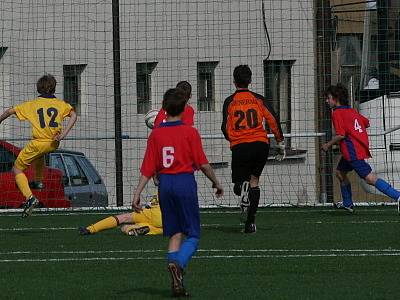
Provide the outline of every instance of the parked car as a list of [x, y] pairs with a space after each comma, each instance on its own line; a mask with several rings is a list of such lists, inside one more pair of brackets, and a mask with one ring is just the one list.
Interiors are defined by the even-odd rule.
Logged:
[[108, 206], [108, 194], [104, 183], [97, 171], [83, 153], [69, 150], [57, 150], [49, 154], [46, 158], [47, 166], [57, 169], [62, 171], [65, 194], [73, 207], [93, 207]]
[[[45, 187], [42, 191], [33, 189], [33, 193], [39, 198], [41, 207], [75, 207], [84, 206], [91, 207], [108, 205], [108, 196], [106, 188], [103, 181], [97, 171], [83, 153], [79, 152], [64, 150], [58, 150], [54, 152], [46, 155], [46, 166], [44, 170], [44, 177], [43, 182]], [[0, 207], [15, 208], [20, 207], [25, 200], [15, 184], [14, 174], [12, 172], [12, 167], [16, 158], [20, 151], [19, 148], [5, 141], [0, 141]], [[34, 179], [34, 171], [32, 165], [25, 172], [30, 182]]]
[[[20, 208], [25, 201], [25, 199], [16, 186], [15, 179], [12, 169], [15, 160], [21, 149], [9, 143], [0, 140], [0, 208]], [[70, 207], [71, 203], [66, 197], [64, 192], [63, 175], [61, 171], [53, 168], [45, 167], [43, 182], [45, 186], [45, 189], [32, 191], [40, 200], [39, 207]], [[30, 182], [34, 179], [34, 171], [31, 165], [25, 172]]]

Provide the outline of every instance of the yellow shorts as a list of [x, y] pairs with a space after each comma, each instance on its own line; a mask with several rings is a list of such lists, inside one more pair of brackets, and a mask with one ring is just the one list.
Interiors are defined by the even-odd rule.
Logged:
[[22, 149], [17, 158], [14, 164], [15, 168], [19, 169], [19, 170], [23, 171], [29, 167], [32, 162], [46, 154], [54, 151], [59, 147], [59, 142], [55, 141], [44, 141], [32, 140]]
[[133, 212], [132, 215], [132, 219], [133, 223], [137, 224], [140, 223], [146, 223], [150, 224], [155, 227], [160, 228], [162, 228], [162, 220], [160, 207], [158, 205], [150, 208], [143, 208], [143, 210], [139, 213]]

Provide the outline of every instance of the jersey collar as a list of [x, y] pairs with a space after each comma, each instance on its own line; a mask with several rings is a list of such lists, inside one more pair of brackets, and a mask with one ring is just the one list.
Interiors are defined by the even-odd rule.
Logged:
[[342, 105], [343, 106], [338, 106], [334, 108], [333, 109], [333, 110], [340, 109], [347, 109], [352, 108], [350, 106]]
[[159, 127], [169, 127], [174, 126], [183, 125], [183, 122], [180, 120], [176, 121], [164, 122], [159, 125]]
[[41, 98], [56, 98], [56, 96], [54, 95], [46, 94], [42, 94], [38, 96]]

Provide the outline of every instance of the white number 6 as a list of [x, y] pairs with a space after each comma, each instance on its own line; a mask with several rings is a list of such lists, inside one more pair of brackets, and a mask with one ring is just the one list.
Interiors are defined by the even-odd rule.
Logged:
[[164, 168], [170, 168], [174, 161], [174, 147], [164, 147], [162, 148], [163, 164]]
[[354, 124], [354, 129], [360, 133], [364, 132], [363, 131], [362, 128], [357, 119], [355, 119]]

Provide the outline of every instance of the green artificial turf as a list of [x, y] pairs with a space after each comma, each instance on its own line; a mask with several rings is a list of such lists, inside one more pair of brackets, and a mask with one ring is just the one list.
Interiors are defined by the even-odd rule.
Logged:
[[[400, 299], [400, 251], [399, 226], [400, 218], [394, 208], [358, 208], [354, 215], [326, 208], [270, 208], [260, 210], [257, 219], [257, 234], [247, 235], [242, 233], [238, 214], [232, 210], [202, 210], [202, 234], [200, 249], [186, 271], [185, 283], [193, 299]], [[170, 297], [170, 279], [166, 269], [165, 251], [167, 239], [161, 236], [130, 237], [123, 234], [117, 229], [107, 231], [91, 236], [79, 236], [76, 229], [79, 225], [87, 225], [108, 215], [105, 214], [64, 214], [36, 214], [24, 220], [18, 215], [0, 214], [0, 299], [165, 299]]]

